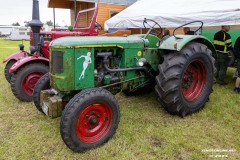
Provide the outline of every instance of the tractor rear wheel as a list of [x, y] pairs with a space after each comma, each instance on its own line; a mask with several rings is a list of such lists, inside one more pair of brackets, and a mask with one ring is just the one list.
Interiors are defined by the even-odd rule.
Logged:
[[107, 90], [98, 88], [93, 88], [95, 89], [90, 89], [84, 90], [73, 97], [66, 106], [63, 112], [61, 119], [60, 128], [61, 136], [65, 144], [72, 150], [76, 152], [82, 152], [89, 149], [94, 148], [101, 145], [109, 140], [113, 135], [116, 131], [119, 122], [120, 116], [120, 110], [116, 100], [114, 96]]
[[43, 113], [42, 107], [40, 105], [40, 94], [42, 90], [50, 89], [50, 80], [49, 73], [47, 73], [41, 77], [37, 82], [34, 89], [33, 94], [33, 101], [36, 107], [39, 111]]
[[12, 60], [8, 61], [4, 69], [4, 72], [6, 80], [10, 83], [11, 78], [12, 74], [13, 73], [9, 73], [9, 71], [12, 66], [16, 61], [17, 60]]
[[33, 63], [26, 65], [21, 68], [14, 74], [13, 75], [11, 79], [11, 88], [13, 93], [19, 100], [24, 101], [32, 101], [32, 96], [34, 88], [37, 82], [44, 74], [48, 72], [48, 66], [42, 63]]
[[158, 96], [162, 106], [171, 114], [176, 114], [183, 117], [194, 112], [198, 111], [203, 108], [209, 97], [212, 91], [215, 66], [214, 67], [215, 59], [211, 56], [212, 52], [203, 44], [192, 42], [186, 46], [179, 52], [171, 53], [164, 55], [164, 62], [159, 65], [159, 74], [156, 78], [157, 85], [155, 87]]

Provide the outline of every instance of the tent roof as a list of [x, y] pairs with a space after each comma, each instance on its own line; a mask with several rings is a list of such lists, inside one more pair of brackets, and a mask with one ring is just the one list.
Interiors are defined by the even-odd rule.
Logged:
[[181, 25], [192, 21], [199, 20], [204, 22], [204, 26], [210, 26], [233, 25], [240, 25], [240, 4], [239, 0], [168, 0], [170, 1], [162, 0], [140, 0], [135, 3], [112, 18], [105, 22], [105, 29], [108, 30], [108, 28], [143, 28], [143, 23], [144, 18], [152, 19], [158, 22], [162, 27], [167, 28], [172, 27], [176, 27]]

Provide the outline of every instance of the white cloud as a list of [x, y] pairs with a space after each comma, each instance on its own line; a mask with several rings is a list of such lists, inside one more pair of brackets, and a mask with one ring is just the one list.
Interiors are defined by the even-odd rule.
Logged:
[[[22, 25], [24, 25], [24, 21], [30, 21], [32, 18], [32, 5], [33, 1], [31, 0], [20, 0], [22, 1], [16, 0], [0, 0], [0, 5], [1, 3], [0, 10], [0, 25], [9, 25], [13, 23], [19, 22]], [[48, 0], [39, 0], [40, 14], [40, 20], [44, 23], [49, 20], [53, 20], [53, 9], [47, 7]], [[55, 9], [56, 13], [55, 12], [56, 19], [56, 23], [60, 24], [61, 25], [65, 25], [65, 21], [67, 25], [70, 25], [70, 10], [68, 9]]]

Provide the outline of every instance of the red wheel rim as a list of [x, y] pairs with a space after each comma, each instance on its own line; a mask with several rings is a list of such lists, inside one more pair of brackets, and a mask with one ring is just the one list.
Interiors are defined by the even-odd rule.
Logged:
[[23, 81], [22, 82], [22, 86], [23, 90], [27, 95], [32, 96], [34, 88], [38, 80], [42, 77], [44, 73], [40, 72], [33, 72], [24, 77]]
[[112, 124], [112, 111], [110, 107], [110, 106], [105, 103], [100, 102], [96, 102], [91, 104], [82, 111], [80, 113], [78, 117], [77, 122], [75, 128], [78, 138], [82, 141], [88, 143], [93, 143], [98, 141], [106, 135], [110, 129], [110, 128]]
[[201, 97], [203, 91], [206, 85], [207, 79], [207, 71], [205, 65], [202, 61], [196, 60], [189, 64], [184, 72], [184, 74], [182, 80], [182, 93], [184, 97], [187, 101], [194, 101]]

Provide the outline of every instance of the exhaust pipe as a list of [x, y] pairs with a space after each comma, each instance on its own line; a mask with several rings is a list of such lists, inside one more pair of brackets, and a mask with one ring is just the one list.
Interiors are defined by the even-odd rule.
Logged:
[[33, 42], [35, 47], [37, 47], [39, 43], [40, 39], [39, 34], [40, 36], [40, 30], [43, 25], [44, 24], [40, 21], [39, 8], [39, 1], [37, 0], [33, 0], [33, 6], [32, 15], [32, 19], [29, 23], [29, 27], [30, 26], [33, 33]]

